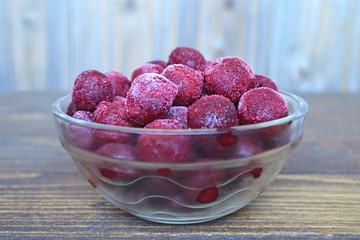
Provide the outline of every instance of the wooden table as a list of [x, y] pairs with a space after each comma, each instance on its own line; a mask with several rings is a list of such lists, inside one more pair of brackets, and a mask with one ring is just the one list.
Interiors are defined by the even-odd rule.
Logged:
[[167, 225], [148, 222], [137, 218], [117, 208], [102, 198], [80, 174], [69, 155], [61, 146], [58, 141], [50, 108], [52, 102], [62, 95], [62, 93], [0, 93], [0, 239], [99, 239], [126, 238], [149, 239], [274, 239], [360, 239], [360, 96], [350, 95], [301, 95], [308, 101], [310, 108], [306, 121], [303, 141], [296, 151], [290, 156], [283, 169], [274, 182], [254, 201], [239, 211], [215, 221], [192, 225]]

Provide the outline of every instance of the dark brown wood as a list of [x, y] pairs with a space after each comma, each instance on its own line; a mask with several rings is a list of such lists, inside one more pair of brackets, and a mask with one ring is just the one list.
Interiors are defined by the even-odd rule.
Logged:
[[320, 238], [343, 239], [360, 239], [360, 122], [360, 96], [350, 95], [304, 95], [310, 106], [310, 110], [305, 122], [305, 133], [302, 143], [289, 158], [282, 171], [271, 185], [263, 192], [261, 196], [244, 208], [228, 216], [210, 222], [192, 225], [167, 225], [153, 223], [139, 219], [119, 209], [102, 198], [87, 182], [81, 175], [67, 153], [58, 142], [50, 108], [53, 101], [62, 95], [60, 93], [0, 93], [0, 239], [73, 239], [110, 239], [115, 238], [158, 239], [250, 239], [258, 238], [267, 239], [316, 239]]

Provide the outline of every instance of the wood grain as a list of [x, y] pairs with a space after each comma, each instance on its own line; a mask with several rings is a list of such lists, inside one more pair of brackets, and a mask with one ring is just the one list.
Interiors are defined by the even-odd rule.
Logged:
[[86, 69], [96, 69], [103, 72], [114, 70], [123, 72], [128, 78], [136, 67], [146, 61], [157, 59], [167, 60], [171, 50], [178, 46], [186, 46], [199, 49], [208, 60], [226, 56], [238, 56], [247, 61], [255, 72], [270, 76], [277, 82], [281, 89], [303, 92], [349, 92], [354, 93], [360, 91], [360, 72], [359, 68], [360, 44], [360, 0], [317, 0], [311, 1], [267, 0], [246, 1], [234, 0], [106, 0], [49, 1], [41, 0], [1, 0], [0, 5], [0, 53], [0, 92], [19, 90], [56, 90], [69, 91], [77, 75]]
[[360, 139], [359, 112], [354, 110], [360, 103], [360, 97], [355, 95], [304, 95], [310, 106], [310, 110], [306, 121], [304, 138], [300, 146], [289, 158], [280, 174], [261, 196], [242, 209], [230, 215], [210, 222], [192, 225], [167, 225], [153, 223], [139, 219], [119, 209], [105, 200], [89, 185], [76, 168], [68, 153], [63, 150], [57, 139], [50, 109], [52, 102], [63, 94], [57, 92], [37, 93], [0, 93], [0, 239], [155, 239], [360, 239], [360, 231]]

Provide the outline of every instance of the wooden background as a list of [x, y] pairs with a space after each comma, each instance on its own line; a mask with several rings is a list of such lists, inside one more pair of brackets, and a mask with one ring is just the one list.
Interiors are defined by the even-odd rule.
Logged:
[[360, 234], [360, 111], [354, 111], [360, 104], [360, 95], [336, 94], [301, 94], [311, 107], [305, 121], [305, 135], [299, 147], [290, 155], [281, 172], [263, 193], [254, 201], [239, 211], [218, 220], [194, 225], [169, 225], [153, 223], [141, 220], [119, 209], [104, 199], [89, 184], [76, 167], [70, 156], [61, 146], [57, 138], [52, 115], [49, 110], [53, 101], [65, 94], [58, 92], [22, 92], [0, 93], [0, 240], [54, 240], [63, 239], [108, 240], [112, 239], [167, 240], [286, 240], [360, 240]]
[[105, 72], [115, 69], [129, 76], [136, 66], [148, 60], [161, 59], [166, 60], [171, 50], [177, 46], [186, 46], [195, 48], [201, 51], [208, 60], [224, 56], [239, 56], [248, 62], [256, 73], [272, 76], [281, 89], [299, 92], [360, 92], [360, 0], [189, 0], [51, 0], [0, 0], [0, 91], [31, 90], [53, 90], [70, 91], [73, 81], [80, 72], [87, 69], [95, 69]]

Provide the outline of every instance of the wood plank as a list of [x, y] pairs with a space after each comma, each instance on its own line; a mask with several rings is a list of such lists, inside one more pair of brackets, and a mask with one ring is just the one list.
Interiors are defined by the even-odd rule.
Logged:
[[69, 79], [69, 43], [69, 24], [68, 1], [55, 1], [53, 2], [49, 2], [46, 5], [47, 18], [46, 41], [49, 46], [47, 49], [48, 55], [46, 64], [47, 70], [47, 89], [53, 90], [62, 89], [72, 89], [73, 79]]
[[[358, 175], [351, 175], [281, 174], [269, 188], [257, 199], [244, 208], [219, 220], [195, 225], [183, 226], [177, 226], [158, 224], [141, 220], [128, 214], [117, 208], [100, 197], [79, 174], [67, 174], [43, 177], [26, 176], [30, 179], [16, 178], [18, 174], [14, 173], [12, 184], [0, 185], [1, 198], [0, 203], [0, 225], [7, 230], [0, 233], [4, 236], [20, 237], [24, 235], [49, 236], [54, 233], [59, 236], [67, 236], [71, 237], [86, 236], [95, 237], [100, 235], [105, 237], [130, 235], [164, 237], [170, 233], [175, 237], [185, 236], [194, 238], [202, 236], [230, 237], [243, 237], [250, 236], [267, 237], [275, 236], [284, 238], [289, 237], [312, 238], [321, 236], [336, 237], [351, 235], [355, 238], [360, 236], [360, 230], [359, 221], [360, 211], [357, 206], [360, 200], [360, 179]], [[35, 188], [32, 178], [39, 178]]]
[[[48, 43], [46, 37], [47, 24], [46, 23], [47, 16], [46, 11], [46, 4], [41, 0], [32, 0], [19, 4], [15, 4], [12, 12], [17, 19], [13, 27], [14, 28], [13, 37], [15, 49], [13, 47], [14, 55], [14, 59], [15, 63], [20, 62], [23, 64], [18, 66], [15, 64], [15, 69], [17, 89], [22, 90], [36, 89], [41, 90], [45, 90], [47, 87], [47, 81], [46, 77], [47, 71], [47, 47]], [[23, 73], [25, 75], [16, 75]]]
[[45, 92], [29, 93], [0, 93], [0, 238], [11, 239], [105, 239], [122, 238], [145, 239], [274, 239], [356, 239], [360, 238], [360, 160], [359, 111], [352, 111], [359, 105], [360, 97], [356, 95], [303, 95], [311, 107], [305, 122], [305, 136], [300, 146], [289, 158], [280, 174], [258, 198], [239, 211], [217, 220], [193, 225], [168, 225], [149, 222], [135, 217], [116, 207], [101, 197], [80, 174], [68, 153], [62, 148], [57, 139], [50, 109], [52, 102], [64, 93]]
[[120, 71], [129, 77], [136, 66], [144, 62], [155, 59], [166, 60], [172, 49], [178, 46], [187, 46], [199, 49], [207, 58], [212, 59], [227, 56], [238, 56], [247, 61], [256, 73], [270, 76], [277, 82], [281, 89], [303, 92], [360, 92], [359, 74], [360, 38], [360, 3], [356, 0], [321, 0], [307, 1], [261, 0], [253, 1], [213, 0], [209, 1], [121, 0], [64, 1], [60, 2], [37, 0], [6, 0], [0, 2], [0, 13], [2, 17], [0, 24], [0, 52], [0, 91], [21, 90], [42, 90], [49, 89], [66, 91], [70, 89], [77, 75], [87, 69], [95, 69], [105, 72], [112, 70]]

